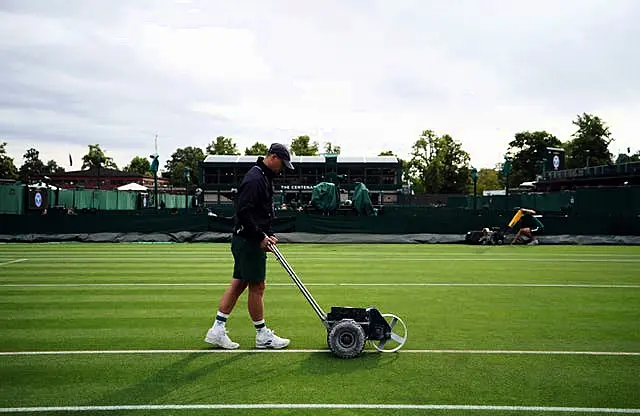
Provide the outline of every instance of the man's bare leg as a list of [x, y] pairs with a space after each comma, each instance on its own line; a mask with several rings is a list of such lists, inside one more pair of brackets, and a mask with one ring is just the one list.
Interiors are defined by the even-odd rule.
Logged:
[[520, 236], [522, 232], [522, 229], [520, 229], [517, 233], [515, 237], [511, 243], [511, 245], [515, 244], [515, 243], [518, 239]]
[[231, 283], [223, 295], [221, 299], [219, 307], [219, 311], [226, 314], [230, 314], [234, 307], [237, 301], [240, 296], [248, 286], [248, 282], [244, 281], [240, 279], [232, 279]]
[[263, 300], [265, 288], [265, 282], [263, 281], [261, 282], [253, 282], [249, 284], [248, 307], [249, 312], [251, 319], [255, 322], [264, 320], [264, 309]]
[[235, 349], [239, 347], [238, 343], [232, 341], [228, 336], [226, 330], [226, 322], [238, 299], [246, 288], [248, 283], [239, 279], [233, 279], [221, 298], [218, 311], [212, 328], [208, 330], [205, 341], [211, 344], [227, 349]]

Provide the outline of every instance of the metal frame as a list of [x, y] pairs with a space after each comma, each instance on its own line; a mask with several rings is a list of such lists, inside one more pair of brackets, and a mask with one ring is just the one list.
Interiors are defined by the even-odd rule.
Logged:
[[282, 254], [276, 246], [272, 244], [268, 247], [290, 276], [296, 285], [310, 304], [322, 322], [324, 326], [328, 328], [329, 326], [327, 322], [327, 315], [322, 308], [313, 297], [296, 274], [292, 267], [288, 263]]

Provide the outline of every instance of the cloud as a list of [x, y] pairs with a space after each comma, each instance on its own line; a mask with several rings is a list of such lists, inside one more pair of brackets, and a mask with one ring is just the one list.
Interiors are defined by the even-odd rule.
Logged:
[[613, 148], [637, 147], [634, 122], [638, 115], [640, 54], [631, 42], [640, 35], [636, 22], [640, 16], [640, 4], [632, 0], [604, 0], [519, 2], [458, 0], [448, 2], [407, 0], [298, 2], [294, 1], [193, 1], [5, 0], [0, 6], [0, 135], [18, 164], [27, 147], [35, 147], [64, 164], [71, 149], [79, 160], [89, 144], [100, 143], [119, 165], [126, 165], [134, 155], [147, 155], [153, 148], [153, 136], [158, 133], [161, 157], [166, 158], [178, 147], [207, 145], [216, 135], [232, 136], [242, 149], [256, 142], [289, 141], [297, 135], [308, 134], [316, 141], [332, 141], [350, 155], [369, 155], [391, 149], [406, 157], [421, 131], [429, 128], [461, 140], [477, 166], [492, 166], [499, 161], [515, 131], [545, 129], [566, 141], [573, 132], [572, 120], [583, 111], [596, 113], [609, 123], [616, 139]]

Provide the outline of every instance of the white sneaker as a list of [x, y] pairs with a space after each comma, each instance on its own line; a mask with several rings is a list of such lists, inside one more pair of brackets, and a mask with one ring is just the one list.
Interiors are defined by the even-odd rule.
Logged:
[[537, 239], [532, 241], [528, 244], [531, 245], [538, 245], [539, 243], [539, 242]]
[[239, 347], [238, 343], [231, 341], [227, 334], [226, 328], [221, 326], [214, 326], [208, 330], [204, 341], [213, 345], [218, 346], [225, 349], [235, 349]]
[[261, 331], [257, 332], [256, 337], [256, 348], [260, 348], [263, 349], [267, 348], [280, 349], [287, 347], [291, 341], [289, 339], [278, 337], [271, 329], [265, 328]]

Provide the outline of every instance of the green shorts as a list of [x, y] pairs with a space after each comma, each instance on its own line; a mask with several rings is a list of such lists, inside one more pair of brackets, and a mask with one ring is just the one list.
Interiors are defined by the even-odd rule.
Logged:
[[267, 254], [265, 250], [260, 247], [260, 242], [255, 240], [249, 240], [242, 236], [232, 235], [231, 249], [234, 259], [234, 263], [233, 278], [253, 282], [259, 282], [266, 280], [266, 262]]

